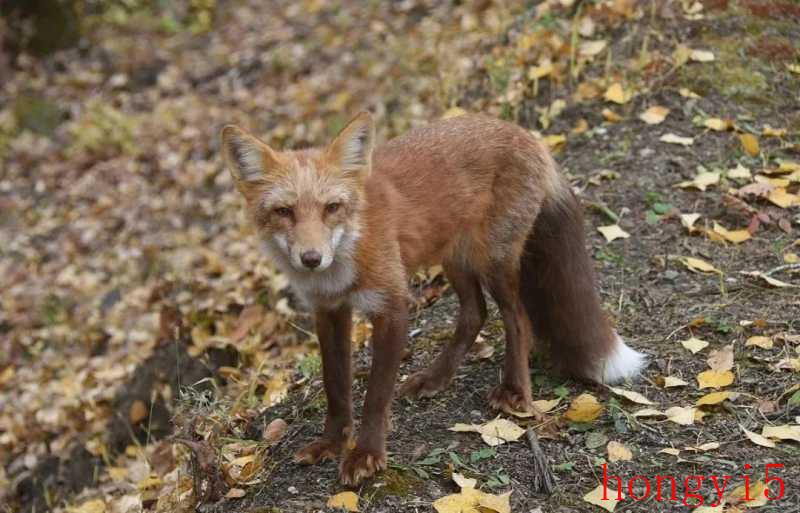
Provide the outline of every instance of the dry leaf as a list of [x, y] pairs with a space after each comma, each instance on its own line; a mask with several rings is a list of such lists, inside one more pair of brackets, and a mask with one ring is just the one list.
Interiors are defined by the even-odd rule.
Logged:
[[687, 382], [679, 378], [672, 376], [666, 376], [664, 379], [664, 387], [667, 388], [676, 387], [680, 387], [688, 385]]
[[748, 430], [741, 426], [740, 427], [748, 438], [754, 443], [761, 446], [772, 448], [776, 447], [776, 444], [772, 441], [757, 433]]
[[623, 104], [628, 102], [630, 100], [631, 96], [630, 92], [625, 91], [622, 86], [619, 82], [614, 82], [616, 83], [611, 84], [604, 94], [604, 98], [608, 101], [619, 104]]
[[550, 400], [538, 400], [533, 402], [534, 406], [539, 412], [546, 413], [550, 411], [557, 406], [560, 402], [562, 398], [558, 398]]
[[762, 135], [769, 137], [783, 137], [787, 135], [788, 131], [784, 128], [773, 128], [766, 124], [763, 128]]
[[144, 420], [148, 415], [148, 411], [147, 407], [143, 401], [137, 398], [131, 405], [129, 411], [129, 420], [132, 425], [138, 424]]
[[606, 238], [607, 242], [611, 242], [619, 238], [629, 238], [630, 234], [621, 229], [618, 224], [603, 226], [597, 228], [600, 233]]
[[739, 137], [741, 144], [743, 148], [746, 153], [752, 156], [756, 156], [760, 153], [760, 149], [758, 139], [755, 135], [746, 133], [744, 134], [740, 134]]
[[720, 392], [713, 392], [706, 395], [697, 400], [696, 404], [697, 406], [712, 405], [716, 405], [736, 396], [737, 394], [727, 391], [722, 391]]
[[761, 433], [763, 437], [774, 438], [781, 440], [791, 440], [800, 442], [800, 426], [782, 425], [780, 426], [764, 426]]
[[741, 180], [751, 179], [752, 177], [751, 171], [740, 163], [736, 167], [728, 170], [726, 174], [727, 178], [738, 179], [743, 179]]
[[800, 262], [800, 256], [792, 252], [788, 252], [783, 255], [783, 261], [788, 264], [794, 264]]
[[737, 244], [748, 240], [752, 237], [750, 233], [747, 229], [733, 230], [728, 230], [724, 227], [715, 221], [713, 227], [713, 232], [718, 235], [723, 239], [729, 242], [735, 243]]
[[659, 140], [666, 143], [675, 144], [686, 146], [692, 145], [694, 143], [694, 139], [692, 137], [688, 137], [680, 136], [672, 133], [668, 133], [661, 136]]
[[477, 480], [472, 478], [467, 478], [460, 473], [454, 472], [452, 476], [453, 481], [461, 488], [475, 488], [477, 485]]
[[696, 409], [693, 407], [681, 407], [675, 406], [666, 410], [667, 420], [674, 422], [680, 425], [693, 425], [695, 418], [695, 413]]
[[767, 194], [767, 199], [774, 204], [782, 208], [786, 209], [796, 205], [800, 205], [800, 196], [790, 193], [783, 187], [775, 187]]
[[604, 408], [597, 400], [594, 396], [588, 393], [583, 393], [573, 400], [564, 416], [569, 420], [575, 422], [591, 422], [600, 416]]
[[583, 496], [583, 500], [589, 503], [600, 507], [612, 513], [621, 501], [617, 500], [620, 494], [624, 500], [625, 495], [619, 491], [619, 489], [611, 487], [605, 488], [602, 483], [595, 488]]
[[446, 119], [449, 118], [462, 116], [467, 114], [467, 111], [462, 108], [458, 107], [451, 107], [442, 115], [442, 119]]
[[703, 273], [716, 273], [720, 274], [722, 273], [711, 264], [699, 258], [693, 257], [683, 257], [682, 261], [686, 267], [690, 270], [694, 272]]
[[732, 120], [725, 120], [718, 118], [709, 118], [704, 120], [703, 124], [705, 127], [715, 131], [727, 131], [733, 129], [734, 125]]
[[327, 502], [327, 507], [331, 508], [344, 509], [351, 512], [359, 512], [358, 505], [359, 498], [357, 494], [351, 491], [345, 491], [330, 497]]
[[519, 439], [526, 431], [510, 420], [504, 419], [498, 417], [482, 425], [457, 423], [449, 430], [457, 432], [475, 432], [480, 434], [485, 443], [491, 446], [496, 446], [501, 444]]
[[552, 150], [562, 145], [567, 141], [566, 137], [562, 134], [553, 134], [542, 137], [542, 139], [547, 146]]
[[715, 60], [715, 56], [714, 56], [713, 52], [705, 50], [692, 50], [689, 56], [690, 60], [698, 62], [710, 62]]
[[734, 374], [729, 370], [722, 371], [708, 370], [697, 374], [698, 388], [702, 389], [709, 388], [721, 388], [732, 384], [734, 380]]
[[687, 88], [680, 88], [679, 90], [679, 94], [683, 97], [696, 99], [701, 98], [701, 96], [693, 91]]
[[680, 214], [681, 224], [688, 229], [689, 233], [692, 233], [697, 230], [694, 228], [694, 224], [702, 215], [698, 213], [692, 213], [690, 214]]
[[717, 371], [723, 371], [732, 369], [734, 361], [733, 345], [731, 344], [719, 350], [712, 351], [709, 355], [707, 362], [710, 368]]
[[686, 340], [680, 342], [682, 346], [690, 351], [695, 354], [703, 349], [709, 345], [709, 343], [703, 340], [699, 339], [695, 337], [692, 337]]
[[754, 346], [759, 347], [765, 349], [770, 349], [773, 347], [774, 343], [772, 338], [764, 336], [752, 336], [747, 339], [745, 346]]
[[719, 442], [708, 442], [698, 446], [694, 446], [686, 447], [685, 450], [693, 452], [704, 452], [717, 449], [721, 446]]
[[601, 113], [606, 121], [613, 123], [620, 122], [623, 118], [618, 114], [612, 110], [607, 108], [604, 108]]
[[741, 271], [740, 274], [751, 276], [762, 279], [770, 285], [775, 287], [782, 288], [786, 288], [795, 287], [795, 285], [768, 276], [761, 272], [757, 271]]
[[633, 413], [633, 416], [637, 418], [662, 416], [666, 416], [666, 413], [658, 410], [649, 408], [645, 408], [637, 411]]
[[699, 189], [697, 190], [705, 191], [708, 186], [717, 184], [720, 179], [720, 172], [701, 172], [696, 175], [694, 179], [678, 183], [677, 186], [682, 188], [693, 187]]
[[679, 457], [680, 453], [680, 450], [673, 448], [666, 448], [659, 451], [657, 452], [671, 455], [677, 457]]
[[633, 455], [630, 449], [629, 449], [623, 444], [619, 442], [615, 441], [610, 441], [607, 445], [608, 460], [611, 462], [622, 461], [628, 461], [632, 460]]
[[75, 508], [70, 508], [68, 513], [104, 513], [106, 510], [106, 505], [103, 499], [94, 499], [83, 503], [79, 506]]
[[646, 123], [652, 125], [659, 124], [663, 122], [669, 113], [671, 109], [661, 106], [656, 105], [650, 107], [639, 116], [640, 119]]
[[238, 488], [231, 488], [225, 495], [224, 497], [229, 499], [234, 498], [240, 498], [245, 496], [246, 495], [246, 491], [242, 489]]
[[282, 419], [278, 418], [270, 422], [266, 427], [263, 434], [263, 441], [270, 443], [274, 443], [283, 437], [288, 428], [288, 424]]
[[[765, 493], [768, 489], [762, 480], [752, 483], [749, 488], [749, 494], [745, 484], [741, 485], [733, 490], [726, 498], [727, 503], [732, 506], [739, 504], [747, 508], [753, 508], [762, 506], [768, 503]], [[737, 513], [737, 508], [727, 510], [731, 513]], [[751, 500], [745, 500], [745, 497], [750, 497]]]
[[644, 396], [638, 392], [630, 391], [615, 387], [608, 387], [612, 392], [618, 395], [622, 396], [631, 401], [638, 404], [650, 405], [655, 404]]
[[579, 47], [578, 52], [581, 57], [587, 58], [591, 58], [599, 54], [606, 48], [607, 44], [606, 40], [599, 40], [595, 41], [584, 41], [580, 43]]
[[436, 500], [432, 504], [437, 513], [477, 513], [481, 511], [485, 511], [497, 513], [510, 513], [510, 491], [499, 496], [485, 493], [473, 488], [462, 488], [461, 493], [449, 495]]

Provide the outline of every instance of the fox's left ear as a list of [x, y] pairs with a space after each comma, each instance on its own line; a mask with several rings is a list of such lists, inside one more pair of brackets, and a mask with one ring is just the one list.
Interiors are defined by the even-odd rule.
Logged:
[[344, 173], [354, 173], [365, 176], [369, 173], [375, 133], [374, 124], [371, 114], [366, 111], [362, 111], [351, 120], [340, 132], [334, 140], [328, 147], [327, 152], [328, 158], [337, 165]]

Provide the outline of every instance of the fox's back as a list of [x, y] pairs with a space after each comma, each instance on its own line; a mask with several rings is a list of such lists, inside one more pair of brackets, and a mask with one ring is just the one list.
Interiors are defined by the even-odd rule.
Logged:
[[451, 256], [454, 251], [464, 250], [486, 254], [503, 250], [503, 232], [516, 231], [527, 233], [545, 196], [560, 186], [558, 174], [546, 148], [525, 130], [517, 125], [484, 116], [468, 115], [441, 120], [412, 130], [377, 147], [372, 158], [373, 172], [367, 184], [368, 203], [383, 210], [382, 215], [394, 219], [394, 227], [383, 226], [381, 230], [395, 230], [407, 266], [431, 265]]

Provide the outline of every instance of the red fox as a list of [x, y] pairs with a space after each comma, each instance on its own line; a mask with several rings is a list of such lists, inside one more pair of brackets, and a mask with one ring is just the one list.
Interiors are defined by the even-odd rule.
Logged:
[[[645, 363], [645, 356], [623, 343], [602, 311], [590, 257], [585, 246], [581, 206], [544, 145], [518, 125], [478, 115], [447, 118], [413, 130], [374, 149], [374, 120], [364, 111], [351, 120], [326, 148], [279, 152], [236, 126], [226, 126], [222, 132], [222, 152], [271, 259], [288, 277], [296, 293], [313, 310], [323, 365], [323, 379], [328, 408], [322, 436], [295, 454], [296, 461], [310, 464], [340, 456], [340, 481], [354, 485], [387, 466], [385, 444], [398, 369], [408, 338], [408, 278], [420, 267], [441, 264], [461, 304], [454, 336], [430, 367], [409, 377], [398, 392], [411, 397], [432, 396], [447, 386], [486, 321], [485, 288], [497, 303], [505, 326], [506, 348], [502, 380], [489, 394], [490, 405], [497, 410], [534, 412], [528, 360], [533, 337], [547, 342], [556, 365], [576, 377], [608, 384], [637, 374]], [[353, 424], [351, 397], [351, 310], [361, 310], [373, 323], [373, 356], [360, 428], [354, 446], [350, 441]]]

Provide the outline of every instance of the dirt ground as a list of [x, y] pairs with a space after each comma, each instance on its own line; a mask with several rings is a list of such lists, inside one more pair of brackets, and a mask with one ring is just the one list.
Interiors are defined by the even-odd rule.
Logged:
[[[784, 481], [785, 497], [759, 506], [759, 511], [800, 512], [800, 447], [796, 441], [782, 441], [770, 449], [750, 441], [744, 430], [760, 433], [763, 425], [797, 425], [800, 418], [798, 347], [800, 340], [800, 271], [787, 255], [800, 253], [800, 203], [783, 208], [761, 197], [737, 194], [751, 179], [725, 177], [704, 191], [676, 186], [700, 172], [747, 167], [753, 173], [777, 168], [779, 160], [800, 161], [800, 74], [789, 69], [800, 64], [800, 6], [792, 2], [705, 0], [701, 16], [692, 16], [680, 2], [633, 2], [629, 11], [612, 9], [626, 2], [585, 2], [544, 15], [534, 7], [501, 11], [511, 20], [495, 33], [473, 35], [474, 65], [449, 89], [449, 101], [434, 108], [423, 100], [395, 107], [406, 116], [420, 109], [431, 118], [453, 107], [504, 116], [544, 135], [566, 134], [566, 143], [552, 142], [557, 160], [586, 207], [585, 223], [605, 307], [629, 345], [647, 354], [650, 361], [641, 379], [624, 387], [645, 395], [657, 409], [691, 406], [712, 389], [698, 389], [696, 376], [708, 368], [707, 355], [733, 343], [735, 382], [724, 389], [739, 395], [701, 409], [691, 425], [632, 415], [645, 407], [613, 394], [608, 389], [560, 378], [536, 355], [532, 369], [535, 399], [563, 398], [542, 422], [515, 418], [518, 425], [535, 429], [556, 479], [557, 491], [551, 495], [533, 489], [532, 453], [524, 438], [489, 449], [476, 434], [449, 431], [455, 423], [484, 423], [496, 417], [485, 400], [489, 389], [498, 381], [503, 353], [503, 327], [493, 307], [482, 337], [495, 350], [490, 358], [471, 358], [448, 389], [432, 399], [393, 403], [389, 469], [357, 488], [360, 512], [432, 512], [432, 501], [459, 491], [451, 476], [454, 471], [477, 479], [482, 490], [497, 494], [511, 490], [511, 511], [556, 513], [602, 511], [582, 500], [601, 480], [609, 441], [620, 442], [633, 452], [630, 461], [608, 462], [608, 471], [627, 482], [635, 476], [675, 475], [679, 499], [674, 502], [624, 500], [615, 511], [694, 511], [698, 500], [682, 502], [689, 476], [732, 476], [728, 490], [744, 483], [744, 475], [763, 482], [767, 463], [785, 465], [774, 473]], [[318, 367], [289, 369], [286, 397], [272, 406], [240, 410], [218, 439], [258, 441], [267, 423], [279, 418], [289, 423], [285, 436], [257, 452], [262, 461], [256, 484], [244, 486], [244, 497], [209, 499], [197, 507], [206, 512], [273, 512], [326, 511], [327, 498], [341, 491], [335, 462], [307, 468], [291, 462], [292, 453], [320, 432], [325, 407]], [[598, 26], [592, 38], [608, 41], [603, 55], [584, 65], [579, 78], [570, 78], [569, 51], [551, 55], [563, 67], [560, 79], [527, 80], [532, 63], [518, 57], [522, 38], [546, 29], [568, 41], [571, 22], [589, 11]], [[209, 411], [201, 399], [182, 397], [168, 370], [147, 372], [158, 364], [141, 358], [120, 381], [122, 397], [108, 398], [108, 409], [128, 413], [139, 398], [155, 418], [147, 390], [173, 389], [160, 404], [176, 416], [156, 437], [202, 438], [203, 431], [186, 428]], [[458, 302], [440, 280], [422, 276], [419, 295], [432, 305], [419, 308], [412, 322], [410, 352], [401, 369], [401, 380], [430, 362], [452, 331]], [[241, 346], [223, 355], [198, 341], [196, 309], [180, 309], [191, 330], [178, 337], [189, 349], [183, 361], [196, 377], [215, 376], [217, 394], [233, 391], [239, 375], [263, 361]], [[54, 507], [19, 472], [22, 450], [8, 447], [3, 454], [12, 511]], [[132, 493], [129, 486], [98, 478], [59, 495], [62, 507], [88, 498]], [[239, 293], [246, 298], [235, 307], [218, 307], [213, 314], [241, 320], [248, 295], [268, 288], [267, 310], [290, 295], [285, 286], [269, 288], [256, 278]], [[572, 399], [585, 392], [593, 394], [606, 409], [592, 422], [572, 422], [563, 417]], [[299, 312], [281, 327], [294, 335], [269, 346], [273, 357], [282, 346], [306, 350], [308, 318]], [[369, 362], [369, 346], [355, 352], [357, 413], [362, 399]], [[749, 227], [749, 239], [737, 245], [712, 236], [715, 221], [730, 229]], [[715, 60], [675, 64], [677, 46], [712, 51]], [[624, 83], [636, 93], [621, 103], [605, 101], [602, 91], [612, 82]], [[440, 20], [447, 12], [419, 7], [402, 14], [424, 26], [428, 19]], [[670, 109], [664, 121], [650, 126], [637, 117], [653, 104]], [[118, 439], [109, 454], [91, 464], [100, 476], [126, 444]], [[596, 227], [617, 223], [630, 237], [607, 242]], [[718, 272], [693, 272], [681, 261], [688, 256], [711, 262]], [[736, 129], [716, 131], [702, 124], [709, 117], [735, 121]], [[714, 483], [708, 477], [699, 488], [706, 506], [715, 501]], [[693, 336], [710, 344], [695, 355], [679, 344]], [[667, 133], [694, 137], [691, 145], [670, 144], [659, 139]], [[765, 272], [795, 287], [775, 287], [748, 272]], [[771, 349], [744, 345], [752, 336], [766, 336], [775, 342]], [[759, 150], [750, 155], [739, 135], [758, 134]], [[575, 100], [583, 84], [603, 84], [599, 94]], [[680, 214], [701, 213], [693, 234], [682, 224]], [[664, 376], [681, 377], [688, 386], [665, 388]], [[334, 29], [341, 20], [324, 11], [315, 15]], [[777, 137], [763, 135], [764, 126], [784, 128], [786, 133]], [[317, 62], [293, 71], [290, 80], [300, 80]], [[391, 122], [390, 134], [415, 122], [404, 119]], [[154, 442], [145, 429], [134, 433], [145, 446]], [[305, 137], [324, 140], [327, 127], [319, 127]], [[141, 504], [161, 511], [164, 505], [152, 496]], [[358, 54], [373, 52], [369, 42], [354, 43]], [[187, 451], [175, 455], [188, 477]], [[545, 111], [561, 98], [566, 105], [556, 113]], [[156, 355], [171, 353], [163, 341], [155, 346]], [[287, 23], [289, 32], [309, 29], [303, 24]], [[421, 97], [434, 93], [422, 87], [408, 93]], [[150, 309], [175, 293], [166, 292], [151, 303]], [[392, 118], [392, 108], [384, 102], [383, 119]], [[786, 190], [797, 194], [797, 182], [787, 181]], [[720, 445], [706, 450], [693, 449], [713, 441]], [[731, 500], [721, 511], [738, 512]], [[39, 469], [53, 465], [53, 460], [39, 460]], [[258, 381], [260, 395], [272, 385]], [[547, 34], [531, 43], [546, 46]], [[632, 491], [644, 494], [643, 480]], [[239, 62], [241, 77], [251, 72]], [[659, 451], [679, 448], [679, 456]], [[228, 202], [226, 215], [237, 206]]]

